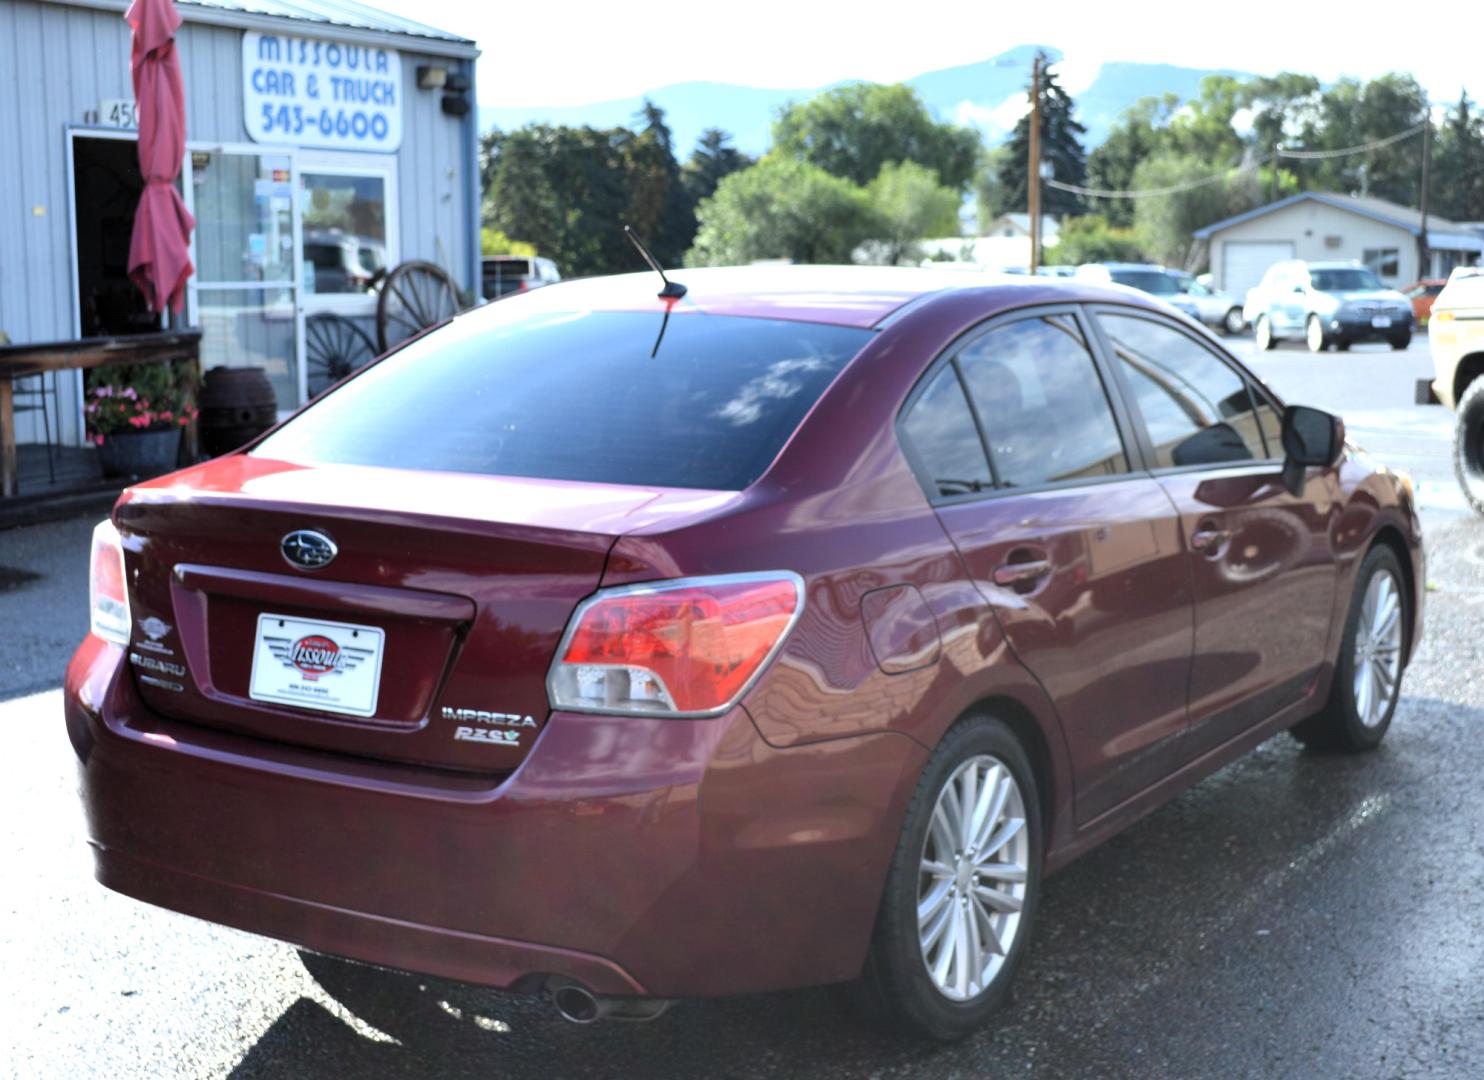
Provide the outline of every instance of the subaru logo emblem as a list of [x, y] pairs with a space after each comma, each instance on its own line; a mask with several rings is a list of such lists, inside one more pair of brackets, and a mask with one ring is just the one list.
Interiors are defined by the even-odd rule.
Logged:
[[338, 553], [338, 548], [330, 538], [322, 533], [310, 530], [299, 530], [287, 534], [281, 541], [281, 550], [286, 560], [297, 568], [310, 570], [322, 568], [334, 559]]

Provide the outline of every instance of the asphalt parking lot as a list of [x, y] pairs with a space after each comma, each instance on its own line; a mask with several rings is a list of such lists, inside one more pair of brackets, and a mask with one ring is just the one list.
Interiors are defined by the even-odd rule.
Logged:
[[804, 1077], [1480, 1077], [1484, 1075], [1484, 702], [1484, 520], [1465, 514], [1450, 473], [1448, 413], [1411, 404], [1413, 382], [1430, 371], [1424, 338], [1404, 355], [1370, 347], [1316, 356], [1291, 348], [1253, 358], [1254, 368], [1288, 399], [1341, 411], [1357, 443], [1417, 478], [1428, 536], [1427, 634], [1404, 681], [1404, 696], [1383, 749], [1363, 758], [1306, 753], [1285, 736], [1274, 739], [1048, 881], [1031, 954], [1011, 1006], [991, 1029], [951, 1048], [899, 1044], [858, 1025], [828, 989], [683, 1004], [652, 1025], [568, 1026], [543, 1003], [310, 957], [305, 963], [292, 947], [164, 912], [105, 891], [92, 881], [57, 688], [67, 656], [85, 628], [87, 520], [74, 520], [0, 534], [0, 567], [23, 572], [0, 579], [0, 731], [8, 743], [0, 765], [0, 1074], [46, 1077]]

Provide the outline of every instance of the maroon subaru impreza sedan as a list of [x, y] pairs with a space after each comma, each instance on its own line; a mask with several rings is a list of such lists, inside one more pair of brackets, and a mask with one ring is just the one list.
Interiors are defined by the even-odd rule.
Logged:
[[1152, 299], [1116, 288], [899, 270], [758, 267], [681, 273], [688, 295], [643, 274], [560, 284], [461, 315], [353, 376], [243, 451], [127, 490], [93, 539], [92, 628], [67, 671], [66, 711], [99, 881], [140, 900], [349, 958], [552, 997], [570, 1019], [654, 1016], [672, 999], [844, 981], [867, 1006], [933, 1038], [967, 1034], [1001, 1002], [1025, 954], [1044, 877], [1276, 732], [1351, 751], [1375, 747], [1386, 733], [1421, 625], [1423, 559], [1410, 483], [1348, 449], [1337, 418], [1282, 403], [1205, 332]]

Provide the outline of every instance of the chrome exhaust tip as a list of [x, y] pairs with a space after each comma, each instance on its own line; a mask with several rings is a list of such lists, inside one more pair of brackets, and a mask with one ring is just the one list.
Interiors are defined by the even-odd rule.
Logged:
[[583, 987], [573, 984], [566, 984], [553, 991], [553, 1002], [559, 1014], [568, 1022], [585, 1025], [596, 1022], [606, 1014], [605, 1003]]
[[674, 999], [639, 997], [612, 997], [595, 994], [579, 983], [554, 979], [546, 985], [558, 1014], [569, 1023], [586, 1025], [605, 1019], [638, 1022], [655, 1020], [676, 1003]]

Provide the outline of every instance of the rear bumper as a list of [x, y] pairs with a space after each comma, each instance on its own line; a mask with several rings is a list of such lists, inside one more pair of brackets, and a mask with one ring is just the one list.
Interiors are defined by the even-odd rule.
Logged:
[[765, 743], [742, 708], [714, 720], [676, 721], [553, 714], [521, 768], [503, 778], [486, 778], [303, 750], [159, 718], [142, 705], [118, 649], [90, 637], [74, 657], [67, 676], [66, 722], [76, 756], [97, 877], [105, 885], [150, 903], [332, 954], [497, 987], [533, 989], [551, 975], [574, 979], [602, 994], [679, 997], [774, 989], [849, 979], [860, 969], [904, 805], [926, 753], [901, 734], [879, 734], [780, 751]]

